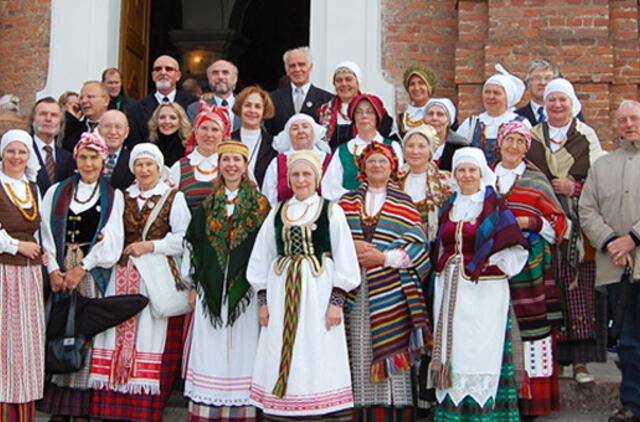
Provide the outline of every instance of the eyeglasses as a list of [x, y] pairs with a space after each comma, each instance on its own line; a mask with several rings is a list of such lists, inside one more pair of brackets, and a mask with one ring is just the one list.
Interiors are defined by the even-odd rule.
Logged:
[[537, 83], [540, 82], [549, 82], [554, 79], [554, 76], [553, 75], [549, 75], [545, 76], [536, 75], [529, 78], [529, 81], [532, 81]]
[[156, 66], [152, 68], [154, 72], [160, 72], [163, 70], [169, 73], [171, 73], [176, 71], [178, 70], [169, 66]]
[[369, 109], [365, 110], [357, 109], [359, 110], [355, 110], [354, 114], [357, 115], [374, 115], [376, 114], [375, 110]]
[[390, 165], [389, 160], [382, 158], [380, 159], [368, 159], [365, 161], [365, 165], [368, 166], [372, 166], [377, 165], [381, 166]]

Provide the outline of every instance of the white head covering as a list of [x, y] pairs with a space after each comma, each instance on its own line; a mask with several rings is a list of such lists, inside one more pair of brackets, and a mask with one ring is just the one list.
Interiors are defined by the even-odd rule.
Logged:
[[507, 99], [507, 108], [510, 109], [514, 107], [521, 99], [525, 91], [525, 85], [522, 80], [506, 71], [501, 64], [496, 64], [495, 68], [499, 73], [491, 76], [485, 83], [483, 87], [489, 84], [495, 84], [503, 87], [505, 91]]
[[452, 161], [452, 173], [454, 177], [452, 177], [453, 186], [455, 191], [460, 192], [460, 189], [455, 178], [455, 172], [457, 167], [461, 164], [473, 164], [479, 167], [481, 171], [481, 187], [492, 186], [495, 190], [495, 185], [496, 177], [494, 172], [488, 167], [484, 153], [481, 149], [474, 147], [464, 147], [455, 151]]
[[444, 108], [448, 116], [448, 126], [450, 127], [456, 119], [456, 107], [450, 99], [446, 98], [432, 98], [427, 101], [425, 111], [425, 115], [431, 106], [438, 105]]
[[[29, 155], [25, 171], [25, 175], [29, 181], [34, 182], [36, 181], [38, 171], [41, 168], [33, 148], [33, 139], [26, 131], [19, 129], [10, 129], [2, 137], [0, 143], [0, 158], [2, 155], [6, 147], [13, 142], [19, 142], [25, 145], [29, 151]], [[2, 170], [2, 163], [0, 160], [0, 170]]]
[[336, 67], [332, 76], [332, 80], [331, 82], [333, 85], [333, 79], [335, 78], [336, 72], [339, 68], [346, 68], [352, 71], [352, 72], [356, 77], [358, 81], [358, 83], [361, 83], [361, 72], [359, 67], [355, 62], [351, 61], [343, 61], [339, 63], [338, 63]]
[[286, 123], [284, 129], [275, 137], [274, 137], [272, 145], [274, 149], [280, 153], [285, 153], [293, 150], [292, 142], [290, 136], [290, 129], [293, 123], [299, 120], [303, 120], [311, 124], [313, 131], [313, 145], [323, 152], [330, 153], [330, 148], [327, 142], [323, 141], [326, 130], [324, 127], [316, 123], [312, 117], [303, 113], [298, 113], [290, 117]]
[[152, 143], [147, 142], [135, 145], [130, 154], [129, 164], [129, 168], [132, 173], [134, 173], [134, 164], [137, 159], [144, 158], [148, 158], [154, 160], [158, 165], [159, 169], [163, 169], [164, 163], [164, 158], [162, 153], [156, 145]]
[[555, 78], [546, 85], [544, 93], [544, 100], [546, 104], [548, 96], [552, 93], [558, 92], [562, 93], [566, 95], [571, 99], [572, 103], [572, 117], [577, 116], [580, 112], [582, 108], [581, 103], [577, 97], [575, 90], [571, 82], [566, 79], [562, 78]]

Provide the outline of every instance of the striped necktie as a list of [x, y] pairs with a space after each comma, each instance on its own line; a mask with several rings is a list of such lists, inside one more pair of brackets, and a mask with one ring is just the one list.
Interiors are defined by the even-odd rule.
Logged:
[[51, 183], [55, 183], [55, 162], [53, 158], [53, 148], [49, 145], [45, 145], [43, 148], [46, 153], [45, 158], [45, 168], [48, 176]]

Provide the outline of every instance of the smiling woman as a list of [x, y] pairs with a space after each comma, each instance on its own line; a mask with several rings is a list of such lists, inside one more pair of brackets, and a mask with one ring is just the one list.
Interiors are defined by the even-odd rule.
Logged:
[[178, 103], [163, 104], [156, 108], [149, 121], [149, 141], [158, 145], [163, 154], [165, 160], [165, 164], [170, 167], [178, 160], [184, 156], [185, 148], [191, 132], [191, 125], [187, 116], [183, 108]]

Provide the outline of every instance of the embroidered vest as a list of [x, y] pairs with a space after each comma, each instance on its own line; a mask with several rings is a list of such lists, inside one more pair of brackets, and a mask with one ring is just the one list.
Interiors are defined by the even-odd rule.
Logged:
[[[40, 214], [32, 221], [28, 221], [11, 201], [4, 190], [0, 185], [0, 220], [2, 224], [2, 228], [11, 236], [16, 239], [22, 241], [36, 242], [34, 235], [36, 231], [40, 228]], [[36, 265], [41, 263], [41, 258], [39, 255], [36, 259], [31, 260], [19, 253], [12, 255], [8, 253], [0, 253], [0, 263], [5, 264], [21, 266], [26, 266], [27, 264]], [[37, 195], [34, 185], [30, 183], [31, 195]], [[30, 216], [34, 209], [30, 209], [27, 212]]]
[[208, 182], [202, 182], [195, 179], [193, 167], [190, 164], [188, 158], [184, 157], [179, 160], [180, 164], [180, 180], [178, 188], [185, 196], [186, 201], [192, 213], [196, 209], [200, 207], [202, 203], [213, 191], [213, 185], [212, 181]]

